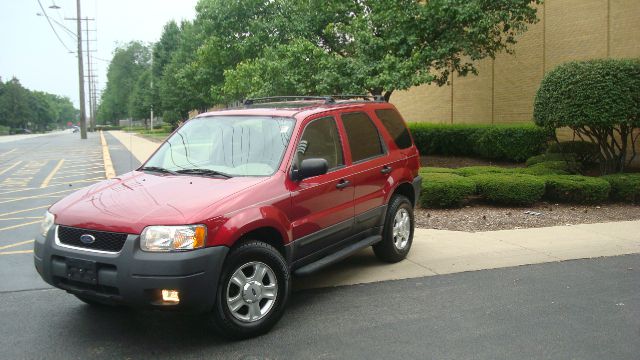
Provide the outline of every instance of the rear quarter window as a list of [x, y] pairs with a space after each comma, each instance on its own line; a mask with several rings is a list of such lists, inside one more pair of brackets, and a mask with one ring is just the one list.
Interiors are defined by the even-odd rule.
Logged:
[[393, 139], [396, 145], [400, 149], [405, 149], [412, 146], [412, 140], [409, 132], [400, 114], [395, 109], [382, 109], [374, 111], [380, 120]]

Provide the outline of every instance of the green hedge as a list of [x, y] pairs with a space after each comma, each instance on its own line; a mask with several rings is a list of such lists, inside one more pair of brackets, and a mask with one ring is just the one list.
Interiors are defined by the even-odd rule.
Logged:
[[484, 174], [509, 174], [514, 173], [515, 169], [493, 166], [470, 166], [468, 167], [464, 167], [456, 169], [456, 174], [463, 176], [472, 176]]
[[476, 183], [478, 193], [485, 199], [491, 202], [507, 205], [530, 205], [540, 200], [545, 192], [545, 180], [536, 176], [520, 174], [505, 174], [496, 173], [492, 174], [484, 174], [472, 176], [470, 179]]
[[523, 169], [519, 169], [519, 173], [538, 176], [547, 175], [567, 175], [571, 174], [576, 171], [570, 169], [572, 165], [574, 170], [576, 168], [576, 164], [570, 165], [563, 161], [544, 161], [528, 167]]
[[601, 178], [609, 183], [611, 188], [610, 193], [610, 198], [615, 201], [635, 203], [640, 203], [640, 174], [613, 174], [605, 176]]
[[465, 199], [469, 196], [474, 194], [476, 189], [475, 183], [469, 179], [458, 175], [446, 173], [423, 173], [422, 191], [420, 201], [422, 207], [435, 207], [439, 208], [446, 207], [457, 207], [461, 206]]
[[499, 125], [468, 125], [460, 124], [452, 125], [421, 123], [408, 123], [409, 127], [418, 148], [422, 155], [467, 156], [521, 162], [532, 156], [544, 152], [551, 134], [549, 131], [531, 124]]
[[546, 184], [545, 199], [552, 201], [572, 203], [598, 203], [605, 202], [608, 198], [611, 186], [606, 180], [599, 178], [576, 175], [550, 175], [544, 177]]
[[575, 154], [569, 153], [551, 153], [547, 153], [538, 155], [528, 158], [526, 162], [526, 166], [531, 166], [542, 162], [553, 161], [563, 161], [576, 162], [577, 158]]
[[552, 143], [547, 150], [547, 155], [554, 156], [571, 155], [574, 159], [574, 160], [584, 164], [593, 163], [598, 160], [598, 155], [600, 150], [598, 145], [594, 143], [582, 141], [565, 141], [561, 142]]
[[10, 129], [9, 127], [0, 125], [0, 135], [9, 135], [10, 133]]
[[422, 167], [420, 168], [420, 172], [421, 174], [440, 173], [457, 173], [457, 169], [451, 168], [431, 167]]

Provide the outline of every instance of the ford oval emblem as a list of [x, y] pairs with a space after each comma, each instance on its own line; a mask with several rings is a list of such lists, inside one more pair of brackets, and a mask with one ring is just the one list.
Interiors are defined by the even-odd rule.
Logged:
[[80, 236], [80, 241], [84, 244], [88, 245], [94, 243], [95, 241], [95, 237], [92, 235], [88, 234], [84, 234]]

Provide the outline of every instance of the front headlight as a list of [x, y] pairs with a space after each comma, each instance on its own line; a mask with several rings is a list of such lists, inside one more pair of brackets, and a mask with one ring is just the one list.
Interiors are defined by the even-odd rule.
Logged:
[[41, 224], [40, 230], [43, 237], [47, 237], [46, 236], [48, 232], [54, 224], [55, 218], [53, 214], [46, 210], [44, 218]]
[[142, 250], [153, 252], [165, 252], [190, 250], [204, 247], [206, 236], [206, 227], [203, 225], [185, 225], [183, 226], [150, 226], [145, 228], [141, 235], [140, 245]]

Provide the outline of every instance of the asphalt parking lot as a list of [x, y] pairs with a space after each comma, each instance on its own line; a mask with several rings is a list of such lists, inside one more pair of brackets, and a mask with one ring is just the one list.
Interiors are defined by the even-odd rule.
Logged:
[[[203, 316], [130, 310], [125, 308], [95, 309], [60, 290], [51, 288], [40, 279], [33, 268], [32, 242], [44, 210], [58, 199], [77, 189], [103, 179], [105, 175], [99, 136], [91, 133], [88, 140], [81, 141], [78, 134], [60, 133], [11, 141], [0, 138], [0, 320], [0, 359], [136, 359], [140, 358], [337, 359], [349, 358], [378, 359], [640, 359], [640, 254], [550, 263], [339, 287], [296, 291], [287, 312], [270, 334], [243, 342], [230, 342], [212, 332]], [[116, 173], [121, 174], [139, 165], [123, 145], [109, 134], [105, 134]]]

